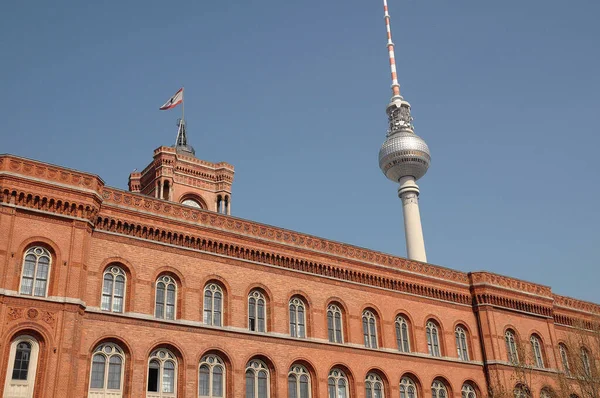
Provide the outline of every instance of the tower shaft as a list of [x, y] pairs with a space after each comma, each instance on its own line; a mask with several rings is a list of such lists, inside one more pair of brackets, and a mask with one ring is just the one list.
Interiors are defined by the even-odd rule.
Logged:
[[418, 200], [419, 192], [418, 186], [412, 176], [409, 176], [400, 178], [400, 186], [398, 190], [398, 195], [402, 201], [404, 222], [407, 253], [408, 258], [416, 261], [427, 262]]

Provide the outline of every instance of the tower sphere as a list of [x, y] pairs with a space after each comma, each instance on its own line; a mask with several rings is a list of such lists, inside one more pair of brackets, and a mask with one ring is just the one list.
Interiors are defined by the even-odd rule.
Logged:
[[402, 177], [411, 176], [416, 180], [424, 176], [429, 167], [431, 159], [429, 149], [425, 141], [414, 133], [412, 125], [412, 118], [410, 115], [410, 104], [401, 97], [397, 97], [392, 99], [386, 110], [389, 121], [389, 129], [387, 137], [379, 152], [379, 164], [380, 168], [387, 178], [397, 183]]

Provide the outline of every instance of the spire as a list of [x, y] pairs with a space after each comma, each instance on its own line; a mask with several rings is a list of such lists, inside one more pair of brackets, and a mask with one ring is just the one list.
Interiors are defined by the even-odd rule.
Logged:
[[400, 91], [400, 87], [397, 76], [394, 47], [395, 46], [392, 40], [391, 26], [390, 21], [390, 16], [388, 10], [387, 0], [383, 0], [384, 8], [384, 17], [386, 26], [387, 36], [387, 46], [388, 50], [390, 67], [391, 73], [393, 98], [400, 97], [401, 99]]
[[178, 130], [176, 142], [175, 147], [178, 153], [185, 155], [191, 156], [195, 156], [195, 151], [193, 147], [187, 143], [187, 133], [185, 120], [182, 118], [177, 121]]

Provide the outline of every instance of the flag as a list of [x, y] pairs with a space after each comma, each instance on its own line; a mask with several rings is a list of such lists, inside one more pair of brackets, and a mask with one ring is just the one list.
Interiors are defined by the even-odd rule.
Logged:
[[166, 110], [171, 109], [175, 107], [183, 102], [183, 88], [181, 88], [163, 105], [158, 109], [162, 110]]

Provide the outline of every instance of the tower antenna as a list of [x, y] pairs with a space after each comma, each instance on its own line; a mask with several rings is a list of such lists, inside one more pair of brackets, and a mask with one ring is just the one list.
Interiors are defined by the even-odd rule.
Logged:
[[398, 81], [396, 65], [394, 48], [395, 46], [392, 40], [390, 17], [387, 2], [387, 0], [383, 0], [384, 10], [384, 16], [387, 34], [387, 46], [389, 58], [390, 68], [391, 73], [393, 97], [400, 97], [400, 86]]

